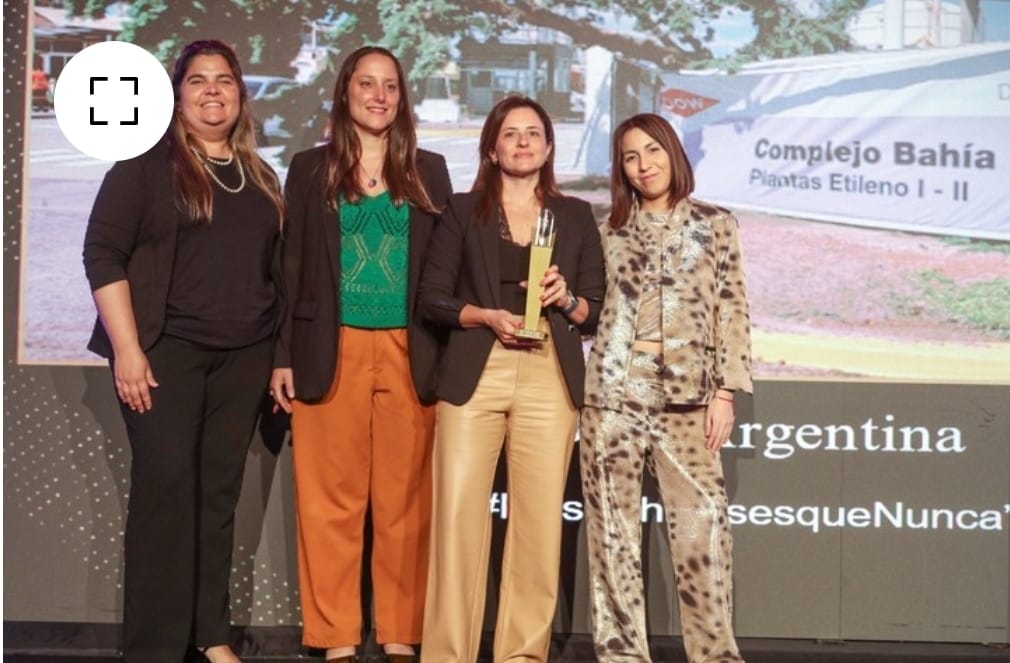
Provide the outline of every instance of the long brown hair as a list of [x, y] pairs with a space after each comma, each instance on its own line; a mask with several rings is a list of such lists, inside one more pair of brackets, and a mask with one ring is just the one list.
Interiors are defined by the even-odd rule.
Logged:
[[[201, 55], [220, 55], [227, 62], [240, 92], [240, 108], [238, 118], [229, 135], [229, 142], [235, 158], [240, 160], [251, 182], [268, 196], [277, 213], [279, 225], [283, 219], [283, 199], [278, 178], [271, 168], [262, 161], [256, 151], [254, 120], [248, 100], [247, 90], [236, 54], [232, 48], [219, 40], [198, 40], [187, 44], [173, 67], [172, 82], [176, 104], [180, 103], [182, 83], [193, 59]], [[202, 147], [177, 108], [166, 135], [170, 150], [175, 192], [183, 208], [192, 219], [209, 222], [213, 213], [213, 193], [210, 180], [202, 164], [193, 153], [193, 149], [202, 151]]]
[[413, 112], [410, 106], [406, 79], [399, 60], [387, 49], [377, 46], [366, 46], [353, 51], [343, 62], [334, 88], [332, 108], [329, 119], [329, 141], [326, 152], [325, 197], [332, 208], [338, 207], [340, 197], [355, 203], [365, 195], [356, 178], [362, 148], [350, 114], [348, 95], [352, 77], [361, 59], [375, 53], [389, 58], [395, 66], [400, 94], [395, 117], [390, 127], [386, 130], [387, 148], [382, 170], [392, 199], [397, 205], [406, 201], [430, 213], [437, 212], [421, 181], [416, 159], [417, 147]]
[[640, 194], [634, 189], [623, 168], [622, 142], [625, 134], [635, 128], [642, 130], [660, 145], [669, 157], [671, 168], [671, 182], [668, 194], [668, 201], [671, 207], [691, 194], [694, 189], [694, 180], [693, 171], [680, 140], [669, 123], [663, 117], [649, 113], [642, 113], [627, 119], [618, 125], [614, 133], [612, 147], [611, 184], [611, 213], [608, 221], [611, 228], [620, 228], [627, 222], [633, 206]]
[[472, 188], [477, 194], [475, 205], [475, 218], [480, 224], [494, 217], [501, 205], [502, 189], [502, 179], [499, 165], [491, 160], [490, 155], [495, 149], [500, 130], [510, 112], [519, 108], [530, 108], [537, 114], [544, 126], [546, 140], [550, 148], [546, 161], [540, 169], [538, 183], [535, 191], [538, 201], [542, 202], [546, 196], [561, 196], [554, 173], [555, 137], [552, 121], [543, 107], [534, 100], [523, 96], [516, 95], [506, 97], [497, 103], [489, 113], [483, 126], [478, 147], [480, 163]]

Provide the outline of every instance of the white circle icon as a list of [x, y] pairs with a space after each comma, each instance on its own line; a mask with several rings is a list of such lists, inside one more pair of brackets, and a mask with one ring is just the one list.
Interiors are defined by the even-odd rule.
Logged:
[[169, 125], [174, 111], [174, 94], [168, 73], [156, 57], [141, 47], [123, 41], [107, 41], [89, 46], [72, 57], [59, 75], [54, 92], [54, 106], [57, 122], [66, 139], [83, 153], [96, 159], [114, 161], [130, 159], [146, 152], [161, 139]]

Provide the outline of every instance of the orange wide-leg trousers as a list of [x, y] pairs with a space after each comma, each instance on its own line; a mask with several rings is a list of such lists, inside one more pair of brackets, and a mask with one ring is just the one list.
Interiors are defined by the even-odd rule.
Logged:
[[341, 327], [335, 380], [327, 396], [316, 404], [293, 402], [292, 431], [298, 537], [299, 580], [303, 625], [303, 643], [309, 647], [334, 648], [360, 644], [362, 634], [361, 577], [365, 516], [370, 504], [373, 534], [371, 569], [377, 642], [419, 644], [421, 637], [428, 557], [428, 539], [431, 505], [431, 460], [435, 407], [420, 405], [410, 376], [406, 330], [369, 330]]

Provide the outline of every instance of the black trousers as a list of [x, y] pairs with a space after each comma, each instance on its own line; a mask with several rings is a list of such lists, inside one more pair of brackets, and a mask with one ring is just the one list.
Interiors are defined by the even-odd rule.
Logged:
[[159, 387], [152, 389], [152, 408], [142, 415], [121, 406], [132, 451], [131, 481], [125, 537], [125, 566], [123, 650], [125, 663], [181, 663], [189, 644], [204, 647], [227, 643], [230, 622], [229, 587], [232, 554], [235, 508], [239, 497], [246, 458], [261, 401], [267, 389], [271, 364], [271, 343], [266, 340], [241, 349], [225, 350], [207, 348], [165, 335], [146, 354]]

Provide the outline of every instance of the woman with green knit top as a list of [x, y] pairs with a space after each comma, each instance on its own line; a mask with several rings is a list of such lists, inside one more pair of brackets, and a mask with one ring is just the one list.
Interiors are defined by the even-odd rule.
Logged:
[[327, 143], [294, 156], [285, 189], [287, 209], [282, 265], [284, 278], [282, 322], [277, 336], [271, 392], [278, 406], [291, 414], [298, 532], [299, 577], [305, 646], [326, 649], [326, 660], [354, 663], [362, 634], [360, 583], [365, 515], [370, 507], [374, 541], [370, 563], [375, 609], [376, 638], [392, 663], [409, 662], [420, 639], [428, 560], [435, 370], [442, 346], [439, 334], [416, 314], [418, 282], [437, 215], [452, 192], [444, 157], [418, 149], [403, 69], [389, 50], [367, 46], [350, 54], [341, 66], [334, 92]]

